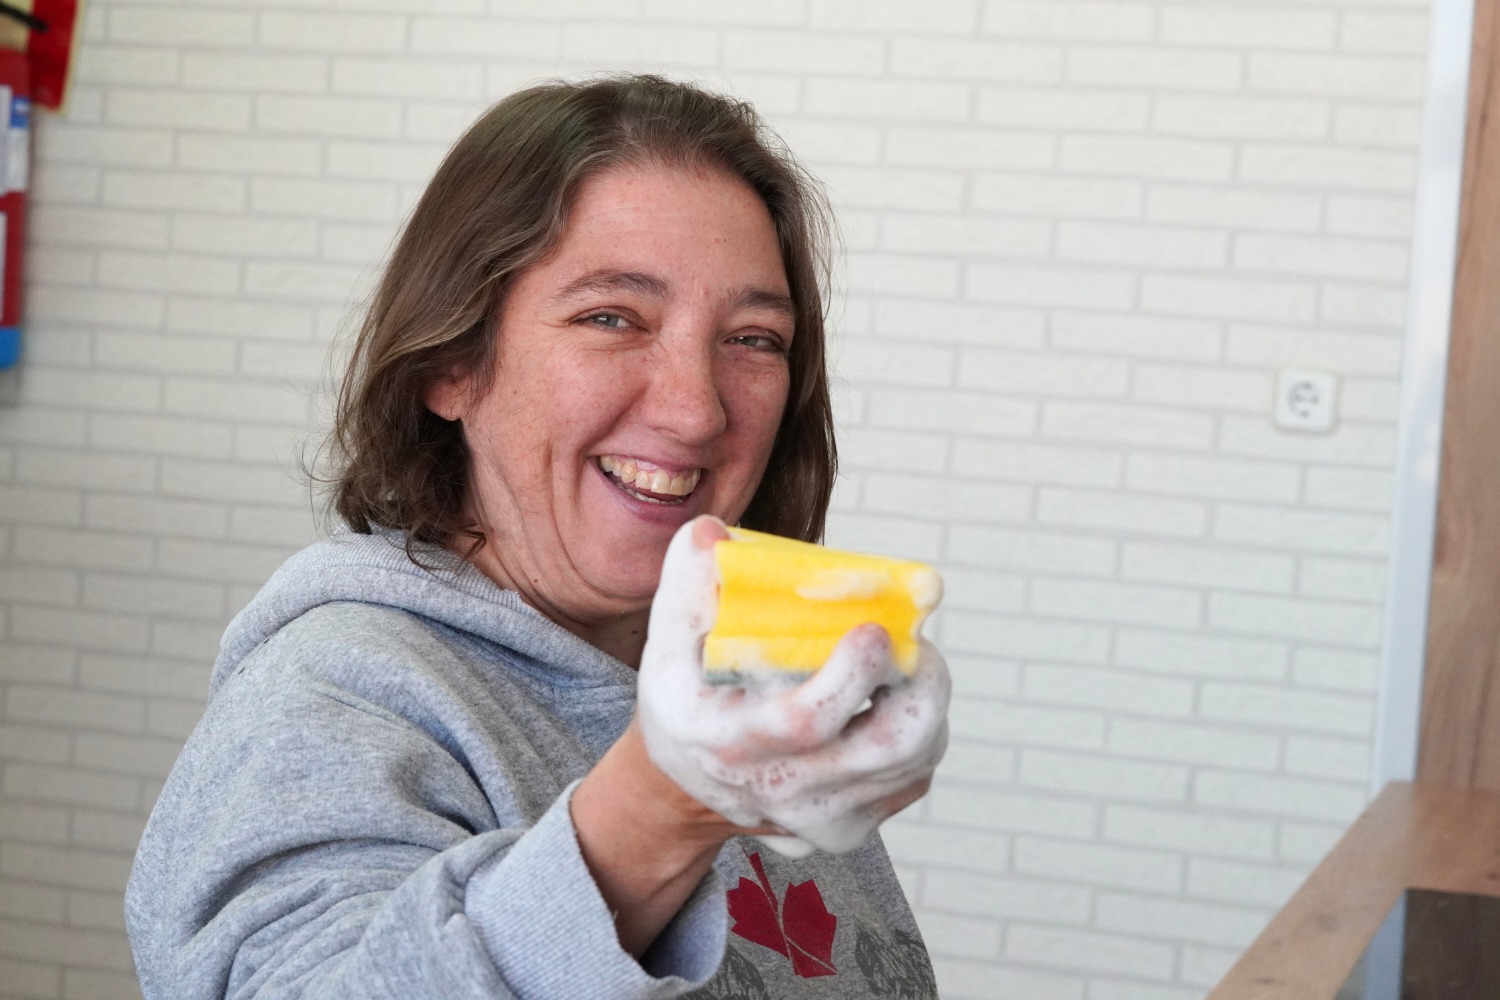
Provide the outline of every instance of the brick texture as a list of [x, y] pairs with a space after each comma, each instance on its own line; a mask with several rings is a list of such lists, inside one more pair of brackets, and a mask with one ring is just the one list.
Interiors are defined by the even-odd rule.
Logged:
[[[324, 361], [441, 152], [489, 102], [530, 80], [623, 67], [695, 79], [752, 99], [828, 187], [847, 237], [833, 339], [844, 468], [829, 540], [933, 560], [948, 574], [949, 601], [937, 627], [956, 674], [952, 749], [929, 798], [889, 825], [888, 841], [933, 953], [944, 996], [1185, 1000], [1201, 997], [1364, 803], [1371, 748], [1428, 13], [1428, 0], [763, 0], [512, 0], [91, 0], [69, 114], [41, 116], [36, 132], [26, 356], [11, 405], [0, 407], [0, 997], [136, 996], [118, 908], [131, 851], [170, 762], [199, 714], [217, 633], [282, 559], [316, 534], [295, 451], [322, 428]], [[1276, 369], [1326, 367], [1344, 378], [1344, 413], [1331, 436], [1288, 436], [1268, 421]]]

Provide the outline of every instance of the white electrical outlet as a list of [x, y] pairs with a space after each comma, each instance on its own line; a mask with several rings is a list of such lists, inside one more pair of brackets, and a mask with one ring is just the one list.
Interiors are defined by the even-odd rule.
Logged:
[[1338, 377], [1331, 372], [1299, 369], [1284, 369], [1278, 372], [1273, 410], [1273, 422], [1279, 429], [1315, 433], [1325, 433], [1332, 430], [1336, 421], [1338, 384]]

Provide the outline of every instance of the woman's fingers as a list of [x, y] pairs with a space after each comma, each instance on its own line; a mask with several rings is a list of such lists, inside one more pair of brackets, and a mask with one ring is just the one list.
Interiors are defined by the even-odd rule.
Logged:
[[803, 800], [791, 804], [775, 818], [799, 836], [826, 851], [841, 853], [857, 848], [880, 823], [923, 796], [930, 786], [930, 770], [921, 773], [897, 775], [884, 780], [859, 783], [820, 797], [821, 801]]
[[841, 730], [881, 686], [900, 681], [901, 675], [894, 662], [890, 637], [884, 628], [875, 624], [865, 624], [850, 630], [839, 642], [825, 664], [786, 696], [789, 703], [802, 710], [816, 715], [835, 727], [830, 735]]
[[811, 751], [835, 740], [881, 685], [900, 675], [892, 663], [890, 638], [878, 624], [856, 627], [842, 638], [825, 664], [808, 679], [795, 686], [769, 689], [757, 707], [757, 717], [751, 724], [753, 734], [767, 745], [780, 748], [783, 752], [800, 753]]
[[892, 686], [881, 691], [881, 717], [890, 727], [897, 752], [915, 753], [913, 741], [924, 741], [927, 734], [946, 721], [951, 694], [951, 678], [945, 660], [932, 644], [922, 639], [917, 668], [906, 683]]
[[892, 689], [891, 696], [895, 701], [898, 714], [914, 723], [898, 730], [898, 740], [904, 736], [908, 742], [901, 748], [915, 755], [919, 742], [929, 747], [936, 745], [936, 758], [940, 759], [947, 746], [947, 723], [952, 681], [945, 659], [930, 642], [922, 640], [918, 667], [905, 689]]
[[917, 671], [911, 679], [903, 679], [892, 663], [888, 636], [878, 625], [851, 630], [822, 669], [796, 687], [748, 688], [737, 705], [719, 701], [702, 716], [715, 718], [717, 753], [722, 761], [741, 765], [793, 757], [797, 762], [795, 787], [835, 787], [840, 783], [903, 769], [912, 761], [930, 769], [946, 745], [944, 724], [949, 695], [949, 681], [945, 663], [933, 647], [925, 647]]
[[689, 675], [701, 679], [702, 640], [713, 626], [717, 609], [717, 584], [713, 548], [716, 542], [729, 536], [722, 521], [705, 514], [679, 528], [669, 545], [663, 564], [660, 583], [650, 613], [646, 654], [642, 665], [671, 678], [673, 684], [690, 684]]
[[947, 746], [947, 713], [951, 684], [945, 662], [935, 649], [925, 643], [917, 671], [905, 682], [879, 688], [871, 697], [871, 709], [856, 718], [843, 730], [830, 750], [846, 774], [869, 776], [904, 772], [911, 768], [931, 770], [941, 758]]
[[878, 625], [860, 626], [844, 636], [824, 666], [800, 683], [774, 679], [722, 687], [705, 683], [701, 648], [717, 614], [718, 593], [713, 546], [728, 534], [721, 521], [705, 516], [681, 527], [669, 545], [651, 618], [641, 673], [639, 711], [650, 757], [688, 793], [735, 824], [771, 835], [790, 835], [829, 850], [851, 850], [886, 817], [922, 795], [946, 744], [946, 715], [950, 682], [945, 662], [931, 645], [923, 642], [917, 671], [908, 680], [894, 666], [889, 635]]

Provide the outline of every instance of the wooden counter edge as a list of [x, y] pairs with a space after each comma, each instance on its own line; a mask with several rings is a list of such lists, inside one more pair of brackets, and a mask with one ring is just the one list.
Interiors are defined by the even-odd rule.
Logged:
[[1215, 988], [1207, 1000], [1332, 1000], [1369, 940], [1401, 892], [1409, 886], [1500, 895], [1500, 793], [1393, 782], [1377, 796]]

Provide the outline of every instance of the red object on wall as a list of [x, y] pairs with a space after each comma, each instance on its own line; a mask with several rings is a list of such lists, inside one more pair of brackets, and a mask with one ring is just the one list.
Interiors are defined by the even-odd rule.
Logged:
[[65, 100], [72, 58], [76, 43], [79, 0], [34, 0], [31, 12], [48, 26], [45, 32], [28, 32], [26, 52], [32, 64], [32, 96], [37, 106], [53, 110], [59, 109]]
[[3, 277], [0, 281], [0, 369], [14, 362], [19, 346], [22, 300], [23, 251], [25, 238], [26, 204], [30, 157], [31, 72], [29, 56], [20, 52], [0, 50], [0, 127], [4, 127], [3, 157], [0, 161], [0, 218], [3, 222], [3, 260], [0, 267]]

